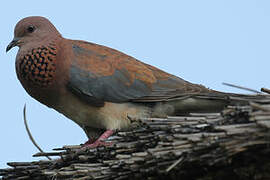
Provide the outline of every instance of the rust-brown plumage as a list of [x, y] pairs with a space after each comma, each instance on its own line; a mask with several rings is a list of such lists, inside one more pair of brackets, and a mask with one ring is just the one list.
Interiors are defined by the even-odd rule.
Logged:
[[[90, 140], [88, 146], [95, 146], [102, 144], [101, 140], [106, 138], [111, 135], [114, 130], [129, 127], [129, 117], [141, 117], [173, 115], [179, 113], [187, 112], [195, 110], [199, 111], [208, 109], [214, 111], [218, 110], [224, 107], [227, 103], [222, 93], [210, 90], [200, 85], [190, 83], [178, 77], [172, 75], [150, 65], [144, 63], [132, 57], [111, 48], [83, 41], [71, 40], [63, 38], [54, 26], [45, 17], [27, 17], [18, 22], [15, 28], [13, 41], [7, 46], [7, 51], [16, 46], [20, 47], [16, 59], [16, 70], [18, 78], [26, 90], [31, 96], [49, 107], [53, 108], [71, 119], [83, 128]], [[90, 144], [103, 130], [107, 130], [94, 144]], [[208, 94], [212, 96], [211, 100], [200, 98], [199, 95]]]

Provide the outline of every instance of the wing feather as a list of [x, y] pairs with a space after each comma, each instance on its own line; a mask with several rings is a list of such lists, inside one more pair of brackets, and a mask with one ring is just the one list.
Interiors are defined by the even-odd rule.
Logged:
[[72, 41], [72, 50], [74, 55], [70, 71], [70, 79], [68, 86], [76, 95], [98, 104], [98, 105], [102, 105], [105, 101], [118, 103], [131, 101], [138, 102], [156, 102], [187, 94], [196, 94], [210, 91], [208, 89], [200, 85], [192, 84], [178, 77], [174, 76], [154, 67], [139, 61], [138, 60], [111, 48], [95, 44], [82, 41]]

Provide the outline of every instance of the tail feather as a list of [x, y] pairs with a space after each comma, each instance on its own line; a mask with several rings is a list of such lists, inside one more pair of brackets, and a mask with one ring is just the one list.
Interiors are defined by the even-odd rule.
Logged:
[[253, 102], [261, 104], [270, 103], [270, 95], [258, 94], [244, 94], [226, 93], [214, 91], [210, 93], [191, 94], [187, 94], [180, 96], [175, 97], [166, 99], [162, 102], [156, 102], [153, 108], [153, 115], [157, 117], [163, 117], [167, 115], [174, 115], [185, 114], [193, 112], [210, 112], [208, 113], [215, 112], [221, 112], [225, 108], [230, 105], [234, 105], [242, 106], [247, 105], [251, 102]]

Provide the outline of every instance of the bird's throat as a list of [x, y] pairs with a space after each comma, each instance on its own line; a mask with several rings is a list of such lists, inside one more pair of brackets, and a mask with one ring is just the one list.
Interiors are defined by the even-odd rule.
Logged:
[[50, 45], [34, 48], [18, 57], [17, 61], [16, 62], [16, 69], [18, 77], [18, 78], [22, 81], [28, 82], [30, 86], [37, 86], [44, 87], [49, 86], [52, 84], [56, 69], [56, 58], [57, 50], [54, 44], [48, 44]]

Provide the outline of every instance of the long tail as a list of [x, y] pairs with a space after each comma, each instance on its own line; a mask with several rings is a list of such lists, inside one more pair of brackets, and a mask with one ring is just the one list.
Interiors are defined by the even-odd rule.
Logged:
[[173, 106], [174, 110], [173, 113], [167, 113], [173, 115], [184, 114], [192, 112], [219, 112], [221, 111], [228, 106], [233, 105], [243, 106], [251, 103], [257, 103], [261, 104], [270, 103], [270, 95], [262, 94], [243, 94], [227, 93], [215, 91], [208, 93], [191, 94], [187, 94], [180, 96], [168, 99], [166, 103], [162, 103], [168, 105], [166, 106], [161, 107], [165, 109], [171, 109]]

